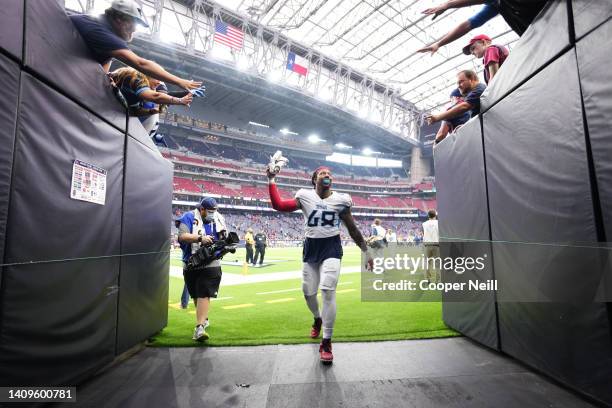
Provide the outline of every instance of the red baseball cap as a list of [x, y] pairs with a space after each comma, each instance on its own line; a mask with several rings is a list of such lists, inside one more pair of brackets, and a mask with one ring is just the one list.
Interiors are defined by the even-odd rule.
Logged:
[[470, 40], [469, 44], [464, 47], [463, 48], [463, 52], [466, 56], [471, 54], [470, 49], [471, 45], [472, 45], [477, 41], [484, 41], [482, 40], [492, 41], [491, 38], [486, 35], [482, 34], [481, 34], [474, 37]]

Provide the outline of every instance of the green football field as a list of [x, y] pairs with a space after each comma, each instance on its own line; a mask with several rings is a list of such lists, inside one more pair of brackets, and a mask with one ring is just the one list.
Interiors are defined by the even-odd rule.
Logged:
[[[223, 271], [233, 281], [248, 277], [253, 280], [275, 278], [271, 281], [226, 285], [222, 285], [217, 299], [212, 301], [209, 317], [211, 325], [207, 330], [211, 337], [206, 343], [196, 343], [191, 338], [195, 322], [195, 309], [192, 302], [186, 310], [180, 309], [180, 297], [183, 286], [183, 278], [170, 276], [168, 326], [152, 339], [151, 346], [198, 346], [202, 345], [221, 346], [279, 344], [291, 344], [319, 342], [308, 337], [313, 318], [304, 302], [299, 275], [301, 268], [301, 248], [269, 248], [266, 253], [266, 266], [259, 268], [243, 268], [244, 249], [238, 250], [235, 255], [229, 254], [223, 260], [230, 263], [235, 261], [236, 265], [223, 265]], [[337, 315], [334, 333], [334, 341], [371, 341], [446, 337], [459, 335], [442, 323], [440, 302], [361, 302], [360, 273], [350, 273], [360, 266], [360, 253], [356, 247], [349, 247], [345, 249], [342, 266], [346, 273], [341, 273], [337, 294]], [[171, 265], [181, 268], [180, 252], [173, 252]], [[264, 274], [273, 274], [265, 278]]]

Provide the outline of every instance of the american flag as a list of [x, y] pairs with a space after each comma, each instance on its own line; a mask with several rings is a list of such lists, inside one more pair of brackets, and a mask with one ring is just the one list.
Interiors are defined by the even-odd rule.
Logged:
[[243, 40], [244, 36], [243, 32], [239, 29], [230, 25], [226, 24], [219, 20], [216, 20], [215, 25], [214, 41], [225, 45], [231, 48], [236, 49], [241, 49], [243, 46]]

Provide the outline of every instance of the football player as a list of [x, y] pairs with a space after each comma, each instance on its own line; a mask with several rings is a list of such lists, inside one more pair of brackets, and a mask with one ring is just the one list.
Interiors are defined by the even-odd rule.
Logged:
[[[275, 176], [287, 161], [277, 152], [267, 170], [269, 181], [269, 192], [272, 206], [276, 211], [291, 212], [300, 209], [304, 215], [305, 229], [305, 238], [303, 252], [303, 271], [302, 288], [307, 305], [315, 318], [310, 333], [311, 338], [318, 338], [322, 328], [323, 336], [319, 350], [321, 363], [332, 364], [333, 358], [331, 342], [336, 314], [336, 289], [340, 272], [341, 260], [343, 253], [340, 236], [340, 224], [343, 222], [353, 240], [365, 254], [369, 265], [371, 262], [367, 245], [351, 214], [352, 199], [348, 194], [332, 191], [332, 173], [328, 167], [319, 167], [313, 172], [311, 180], [313, 188], [299, 190], [293, 199], [282, 200], [275, 181]], [[320, 287], [322, 296], [322, 307], [320, 311], [316, 293]], [[277, 161], [279, 157], [285, 161]]]

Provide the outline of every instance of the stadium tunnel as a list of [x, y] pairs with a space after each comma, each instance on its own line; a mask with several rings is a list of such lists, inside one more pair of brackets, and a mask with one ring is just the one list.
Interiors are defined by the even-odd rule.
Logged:
[[[0, 164], [0, 258], [0, 385], [80, 384], [163, 328], [167, 324], [169, 223], [172, 198], [172, 164], [161, 156], [140, 124], [119, 107], [99, 66], [87, 58], [85, 46], [56, 0], [21, 0], [5, 3], [0, 11], [0, 75], [5, 79], [4, 98], [0, 99]], [[594, 67], [605, 66], [607, 54], [599, 51], [597, 63], [584, 55], [596, 45], [609, 51], [612, 7], [590, 8], [594, 1], [553, 1], [526, 33], [487, 93], [484, 113], [435, 148], [442, 236], [481, 241], [495, 261], [488, 273], [512, 287], [522, 277], [551, 272], [550, 268], [581, 269], [564, 258], [550, 259], [546, 270], [537, 259], [521, 259], [506, 246], [496, 246], [495, 240], [557, 242], [562, 239], [604, 243], [611, 229], [608, 201], [612, 198], [607, 161], [610, 155], [609, 126], [610, 74]], [[389, 406], [411, 399], [412, 406], [434, 406], [432, 400], [452, 406], [472, 390], [475, 395], [502, 393], [505, 385], [532, 384], [522, 403], [548, 402], [547, 394], [569, 406], [587, 406], [578, 398], [503, 356], [507, 354], [598, 402], [612, 404], [612, 348], [609, 304], [604, 302], [582, 306], [566, 303], [501, 302], [494, 296], [463, 303], [444, 302], [444, 319], [448, 325], [497, 353], [465, 339], [391, 343], [380, 356], [365, 345], [338, 345], [349, 361], [336, 373], [315, 371], [308, 352], [281, 346], [258, 351], [210, 350], [202, 358], [191, 351], [143, 351], [120, 366], [112, 381], [103, 375], [89, 385], [89, 398], [99, 404], [113, 398], [117, 407], [180, 400], [192, 402], [194, 396], [176, 389], [190, 387], [179, 380], [176, 366], [198, 360], [204, 367], [192, 373], [195, 387], [210, 386], [210, 399], [220, 405], [235, 405], [249, 398], [262, 406], [289, 406], [299, 400], [305, 407], [311, 393], [323, 393], [325, 406], [342, 406], [340, 399], [356, 405], [369, 401]], [[76, 169], [88, 169], [105, 180], [102, 203], [70, 198]], [[263, 382], [241, 396], [224, 386], [243, 373]], [[555, 107], [555, 123], [540, 121], [537, 103], [545, 99]], [[147, 395], [131, 398], [124, 389], [118, 401], [112, 387], [126, 382]], [[514, 171], [518, 163], [532, 170], [531, 162], [544, 166], [526, 177]], [[548, 218], [528, 199], [538, 193], [538, 205], [556, 212]], [[449, 373], [466, 375], [467, 380], [438, 380]], [[348, 351], [366, 356], [364, 361], [350, 361]], [[554, 225], [553, 215], [567, 220], [564, 229]], [[563, 207], [554, 204], [570, 197], [575, 200]], [[602, 276], [591, 276], [588, 284], [598, 285]], [[207, 377], [217, 364], [218, 380]], [[431, 378], [423, 380], [420, 376], [427, 365]], [[373, 369], [362, 374], [364, 363]], [[524, 200], [512, 192], [523, 191]], [[471, 200], [455, 200], [468, 194]], [[521, 213], [520, 222], [510, 216]], [[543, 192], [544, 183], [554, 187]]]

